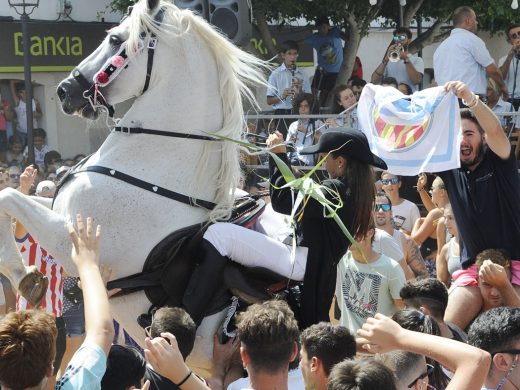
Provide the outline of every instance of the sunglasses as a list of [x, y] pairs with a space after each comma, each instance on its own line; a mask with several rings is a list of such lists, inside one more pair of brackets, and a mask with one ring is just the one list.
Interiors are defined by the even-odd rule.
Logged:
[[433, 373], [434, 366], [430, 364], [427, 364], [427, 371], [423, 373], [412, 382], [408, 386], [408, 388], [412, 388], [416, 383], [417, 381], [425, 378]]
[[374, 206], [374, 211], [380, 211], [387, 212], [391, 210], [392, 209], [391, 204], [386, 203], [384, 204], [377, 204], [377, 202]]
[[398, 184], [399, 182], [399, 178], [392, 178], [388, 179], [381, 179], [382, 184], [386, 185], [391, 184]]
[[9, 178], [14, 179], [19, 179], [20, 177], [20, 175], [18, 174], [11, 174], [10, 173]]
[[513, 33], [509, 35], [509, 38], [512, 40], [519, 38], [520, 38], [520, 32], [518, 33]]
[[403, 41], [407, 39], [407, 35], [394, 35], [393, 37], [393, 41], [395, 42], [399, 41]]

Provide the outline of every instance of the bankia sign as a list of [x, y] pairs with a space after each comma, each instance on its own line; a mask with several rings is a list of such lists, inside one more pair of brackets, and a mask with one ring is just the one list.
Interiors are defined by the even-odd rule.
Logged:
[[[88, 55], [97, 48], [106, 35], [106, 31], [114, 24], [101, 23], [63, 22], [31, 21], [28, 25], [30, 39], [31, 69], [35, 72], [70, 71]], [[23, 36], [20, 21], [0, 21], [0, 72], [23, 72]]]

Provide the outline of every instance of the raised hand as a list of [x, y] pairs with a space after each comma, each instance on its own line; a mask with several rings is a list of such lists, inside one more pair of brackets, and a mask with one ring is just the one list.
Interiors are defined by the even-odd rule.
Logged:
[[486, 283], [499, 288], [506, 286], [509, 282], [509, 277], [504, 267], [498, 264], [493, 263], [490, 259], [484, 261], [479, 271], [479, 279]]
[[398, 324], [390, 318], [378, 313], [373, 317], [369, 317], [363, 325], [357, 332], [358, 339], [355, 341], [359, 344], [362, 344], [362, 347], [369, 352], [374, 353], [382, 353], [394, 350], [400, 348], [399, 339], [404, 331], [404, 329]]
[[73, 227], [69, 224], [69, 232], [73, 242], [72, 259], [78, 268], [87, 265], [94, 265], [98, 266], [99, 262], [99, 254], [101, 229], [99, 225], [97, 226], [95, 234], [93, 232], [93, 223], [92, 218], [88, 217], [86, 229], [82, 218], [79, 213], [77, 216], [77, 225], [78, 229], [76, 233]]
[[451, 81], [446, 83], [444, 87], [446, 91], [446, 92], [453, 91], [457, 97], [458, 98], [462, 99], [467, 102], [472, 102], [475, 97], [475, 95], [470, 89], [467, 85], [460, 81]]
[[426, 174], [424, 173], [420, 173], [422, 174], [419, 174], [417, 182], [417, 191], [421, 191], [426, 188], [428, 182], [428, 178]]
[[21, 192], [26, 195], [29, 195], [30, 191], [30, 189], [34, 183], [38, 175], [38, 171], [34, 166], [30, 165], [31, 166], [26, 167], [24, 171], [20, 176], [20, 192]]
[[153, 339], [146, 338], [145, 342], [146, 344], [145, 355], [147, 360], [152, 366], [154, 371], [176, 383], [180, 382], [189, 375], [190, 371], [184, 362], [182, 355], [179, 350], [175, 336], [167, 332], [165, 333], [161, 333], [161, 337], [157, 337]]

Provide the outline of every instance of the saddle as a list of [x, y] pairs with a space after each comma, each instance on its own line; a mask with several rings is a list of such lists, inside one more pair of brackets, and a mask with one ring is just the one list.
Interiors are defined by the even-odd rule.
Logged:
[[[148, 256], [144, 264], [142, 272], [116, 280], [110, 281], [107, 285], [107, 289], [121, 288], [117, 296], [143, 290], [153, 307], [172, 306], [181, 306], [183, 296], [191, 275], [199, 260], [203, 255], [201, 245], [203, 235], [210, 223], [206, 222], [187, 227], [173, 232], [155, 246]], [[228, 305], [232, 294], [236, 296], [246, 304], [261, 302], [278, 296], [288, 287], [293, 285], [285, 278], [267, 269], [259, 267], [248, 268], [230, 261], [224, 270], [224, 284], [214, 297], [205, 315], [211, 315], [221, 310]], [[233, 208], [232, 215], [228, 222], [234, 223], [247, 228], [252, 227], [264, 210], [266, 205], [264, 200], [248, 196], [236, 200]]]

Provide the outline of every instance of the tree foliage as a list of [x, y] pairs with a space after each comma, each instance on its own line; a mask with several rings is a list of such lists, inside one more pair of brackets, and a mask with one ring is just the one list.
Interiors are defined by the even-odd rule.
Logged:
[[[372, 24], [376, 20], [386, 27], [393, 28], [399, 24], [399, 0], [374, 0], [375, 5], [370, 5], [369, 0], [252, 0], [252, 4], [254, 16], [253, 20], [260, 32], [268, 50], [267, 56], [271, 57], [276, 53], [268, 27], [273, 24], [282, 26], [305, 18], [312, 26], [315, 19], [321, 16], [328, 16], [333, 24], [339, 27], [345, 34], [344, 60], [338, 79], [338, 83], [345, 83], [352, 72], [356, 55], [362, 37], [367, 35]], [[409, 50], [413, 54], [428, 45], [443, 39], [448, 35], [450, 28], [448, 24], [454, 9], [462, 5], [468, 5], [467, 0], [407, 0], [407, 4], [403, 9], [403, 26], [409, 26], [420, 20], [429, 22], [427, 27], [412, 43]], [[503, 31], [510, 23], [520, 22], [520, 12], [510, 8], [510, 0], [483, 0], [471, 4], [476, 12], [479, 23], [479, 29], [495, 33]], [[113, 10], [125, 11], [128, 6], [136, 2], [136, 0], [111, 0], [111, 6]], [[309, 25], [309, 32], [313, 28]]]

